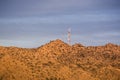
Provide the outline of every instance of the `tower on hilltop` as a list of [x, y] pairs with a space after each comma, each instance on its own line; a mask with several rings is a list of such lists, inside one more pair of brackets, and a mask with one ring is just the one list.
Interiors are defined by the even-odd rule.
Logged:
[[67, 31], [68, 35], [68, 43], [70, 46], [71, 42], [71, 28], [68, 28], [68, 33]]

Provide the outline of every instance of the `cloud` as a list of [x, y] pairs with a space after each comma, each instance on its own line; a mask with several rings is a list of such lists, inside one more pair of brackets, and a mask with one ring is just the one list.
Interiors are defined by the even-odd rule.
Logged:
[[[66, 41], [67, 33], [67, 28], [71, 26], [72, 32], [73, 43], [77, 41], [89, 44], [90, 40], [93, 43], [97, 43], [96, 41], [102, 42], [103, 41], [108, 41], [108, 39], [119, 44], [120, 42], [116, 40], [120, 40], [119, 36], [120, 29], [119, 24], [120, 26], [120, 18], [119, 20], [120, 14], [120, 1], [118, 0], [1, 0], [0, 3], [0, 43], [6, 44], [10, 45], [11, 41], [14, 45], [21, 45], [25, 46], [24, 43], [25, 43], [30, 46], [34, 46], [38, 44], [36, 44], [40, 39], [41, 43], [45, 43], [41, 41], [44, 41], [51, 40], [58, 38], [62, 38], [65, 42]], [[28, 40], [29, 43], [27, 43]]]
[[104, 45], [108, 43], [120, 44], [120, 40], [119, 42], [120, 38], [120, 33], [118, 32], [105, 32], [103, 33], [96, 33], [92, 34], [94, 33], [88, 34], [81, 34], [83, 33], [79, 34], [73, 34], [72, 36], [72, 40], [71, 40], [73, 44], [76, 43], [80, 43], [85, 45], [88, 46], [95, 45], [93, 46]]
[[36, 16], [36, 15], [38, 16], [43, 15], [41, 16], [46, 15], [44, 16], [48, 15], [69, 14], [82, 12], [87, 11], [98, 11], [100, 10], [119, 9], [120, 5], [119, 6], [120, 2], [119, 0], [43, 0], [45, 1], [38, 0], [19, 0], [21, 1], [16, 0], [12, 0], [8, 1], [10, 0], [5, 1], [1, 0], [1, 4], [2, 4], [0, 8], [1, 14], [1, 18], [2, 16], [6, 17], [4, 16], [10, 16], [8, 17], [13, 16], [11, 17], [17, 16], [17, 17], [21, 16], [25, 17], [23, 16]]

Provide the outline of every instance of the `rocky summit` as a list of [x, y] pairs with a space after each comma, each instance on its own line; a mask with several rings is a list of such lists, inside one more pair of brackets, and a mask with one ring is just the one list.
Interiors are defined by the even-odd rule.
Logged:
[[48, 43], [37, 48], [26, 48], [10, 47], [6, 47], [0, 46], [0, 80], [120, 80], [120, 45], [117, 45], [110, 43], [107, 44], [102, 46], [85, 46], [81, 44], [78, 44], [70, 45], [66, 43], [61, 40], [57, 39], [58, 40], [51, 41]]

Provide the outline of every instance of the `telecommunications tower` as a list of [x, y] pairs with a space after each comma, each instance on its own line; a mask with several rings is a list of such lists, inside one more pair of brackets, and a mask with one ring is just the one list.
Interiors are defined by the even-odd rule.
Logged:
[[68, 28], [68, 43], [70, 46], [71, 42], [71, 28]]

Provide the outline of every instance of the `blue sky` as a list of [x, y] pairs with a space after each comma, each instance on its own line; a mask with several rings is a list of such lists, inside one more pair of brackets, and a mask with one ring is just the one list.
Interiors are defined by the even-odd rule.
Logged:
[[66, 42], [67, 42], [67, 29], [70, 27], [72, 31], [71, 34], [72, 34], [71, 39], [72, 44], [76, 43], [80, 43], [87, 46], [92, 45], [102, 45], [109, 42], [117, 44], [120, 44], [120, 0], [0, 0], [0, 45], [3, 46], [7, 46], [28, 47], [37, 47], [42, 45], [50, 41], [50, 40], [54, 40], [58, 38]]

